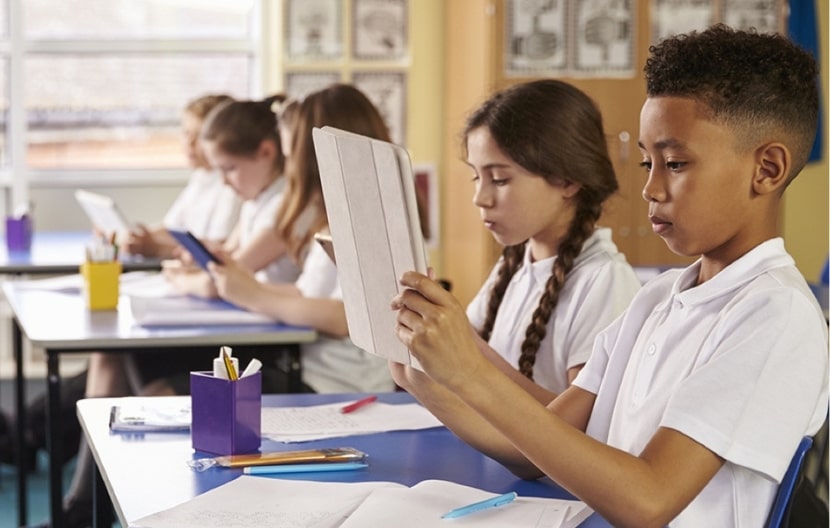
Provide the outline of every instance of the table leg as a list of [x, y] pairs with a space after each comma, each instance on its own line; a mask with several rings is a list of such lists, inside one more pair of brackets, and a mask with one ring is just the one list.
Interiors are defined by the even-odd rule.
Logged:
[[292, 393], [298, 393], [302, 392], [302, 373], [300, 351], [300, 344], [292, 344], [287, 346], [289, 390]]
[[17, 462], [18, 522], [18, 526], [24, 526], [28, 524], [27, 499], [27, 476], [24, 458], [24, 432], [26, 421], [25, 383], [22, 347], [22, 331], [16, 319], [12, 318], [13, 353], [16, 367], [15, 390], [16, 422], [17, 421], [15, 444], [15, 454]]
[[55, 351], [45, 350], [47, 357], [47, 379], [48, 399], [47, 422], [47, 444], [49, 459], [49, 489], [51, 528], [63, 528], [64, 524], [62, 502], [63, 495], [62, 470], [61, 435], [62, 428], [60, 406], [60, 389], [59, 356]]
[[97, 462], [95, 462], [92, 476], [93, 480], [92, 484], [93, 488], [92, 498], [93, 502], [93, 517], [92, 528], [108, 528], [113, 524], [112, 508], [112, 504], [105, 486], [100, 472], [97, 466]]

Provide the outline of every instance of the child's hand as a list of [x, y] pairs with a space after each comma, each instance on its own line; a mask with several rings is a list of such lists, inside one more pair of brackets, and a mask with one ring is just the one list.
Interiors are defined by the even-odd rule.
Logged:
[[158, 249], [154, 239], [150, 231], [143, 225], [139, 224], [136, 228], [128, 232], [122, 239], [120, 245], [128, 253], [134, 255], [155, 256]]
[[253, 274], [241, 266], [227, 254], [216, 255], [224, 264], [218, 264], [212, 262], [208, 264], [208, 269], [219, 297], [239, 306], [248, 307], [261, 287]]
[[475, 335], [463, 308], [456, 299], [436, 282], [417, 272], [406, 272], [399, 282], [407, 288], [392, 300], [392, 310], [398, 310], [396, 333], [400, 341], [407, 346], [420, 363], [430, 378], [449, 387], [461, 382], [463, 377], [476, 370], [476, 366], [479, 361], [486, 361], [478, 350], [475, 340]]
[[162, 273], [175, 290], [181, 293], [196, 295], [205, 298], [216, 298], [216, 291], [209, 275], [200, 268], [187, 265], [179, 260], [166, 260], [162, 262]]

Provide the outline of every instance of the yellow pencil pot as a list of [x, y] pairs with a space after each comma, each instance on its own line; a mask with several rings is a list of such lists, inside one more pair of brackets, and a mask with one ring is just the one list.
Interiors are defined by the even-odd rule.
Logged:
[[119, 296], [119, 280], [122, 269], [120, 261], [108, 261], [106, 262], [86, 262], [81, 265], [80, 269], [84, 284], [84, 294], [87, 305], [90, 310], [113, 310], [117, 308]]

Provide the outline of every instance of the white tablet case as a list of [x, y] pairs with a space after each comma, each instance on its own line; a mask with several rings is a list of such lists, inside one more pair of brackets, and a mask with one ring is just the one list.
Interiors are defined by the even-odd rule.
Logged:
[[79, 189], [75, 191], [75, 195], [76, 199], [89, 218], [93, 226], [107, 234], [129, 230], [129, 224], [112, 199], [107, 196]]
[[417, 367], [417, 360], [411, 357], [408, 350], [397, 338], [395, 331], [397, 314], [390, 307], [391, 300], [402, 289], [398, 280], [405, 271], [414, 270], [426, 274], [427, 264], [418, 212], [410, 159], [403, 147], [329, 127], [313, 129], [313, 138], [337, 265], [338, 277], [342, 290], [351, 339], [357, 346], [377, 355]]

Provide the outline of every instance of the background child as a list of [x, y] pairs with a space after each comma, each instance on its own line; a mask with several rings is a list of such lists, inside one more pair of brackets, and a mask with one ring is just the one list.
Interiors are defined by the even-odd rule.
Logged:
[[494, 95], [469, 117], [464, 133], [467, 162], [473, 170], [476, 189], [474, 201], [485, 224], [498, 242], [505, 246], [501, 259], [466, 311], [472, 325], [489, 345], [479, 343], [483, 353], [545, 403], [568, 386], [590, 355], [596, 334], [625, 309], [641, 283], [611, 240], [610, 229], [596, 227], [605, 200], [619, 187], [608, 155], [600, 113], [590, 99], [576, 88], [557, 80], [543, 80], [517, 85]]
[[410, 271], [401, 279], [406, 291], [392, 302], [398, 311], [398, 334], [424, 366], [426, 374], [392, 363], [394, 376], [462, 437], [525, 478], [549, 475], [613, 524], [631, 526], [763, 526], [779, 483], [802, 436], [815, 434], [827, 415], [827, 326], [816, 301], [776, 233], [783, 191], [805, 164], [816, 129], [818, 106], [815, 61], [782, 36], [739, 32], [720, 25], [706, 31], [667, 39], [653, 49], [646, 66], [648, 98], [642, 108], [639, 143], [648, 177], [644, 190], [654, 231], [678, 254], [701, 256], [690, 268], [663, 273], [642, 288], [626, 312], [598, 336], [592, 357], [571, 386], [545, 408], [491, 365], [478, 351], [459, 303], [428, 278]]
[[120, 235], [122, 247], [131, 254], [168, 258], [173, 257], [177, 244], [167, 231], [168, 228], [188, 230], [200, 239], [214, 243], [221, 243], [228, 237], [237, 222], [241, 201], [233, 189], [226, 185], [220, 173], [212, 168], [205, 156], [199, 141], [199, 135], [205, 118], [216, 106], [233, 100], [230, 96], [222, 94], [210, 94], [192, 100], [185, 106], [182, 117], [182, 141], [189, 164], [194, 168], [186, 186], [180, 193], [160, 224], [152, 227], [138, 226], [132, 231]]
[[345, 312], [335, 266], [319, 245], [313, 242], [313, 234], [326, 228], [327, 221], [318, 168], [312, 137], [312, 127], [332, 126], [389, 142], [388, 130], [376, 108], [362, 92], [350, 85], [336, 84], [305, 97], [302, 101], [288, 107], [295, 115], [295, 125], [288, 142], [290, 154], [286, 169], [287, 184], [285, 198], [277, 216], [276, 235], [285, 243], [292, 258], [302, 263], [302, 273], [294, 284], [260, 283], [235, 260], [223, 260], [223, 265], [209, 265], [218, 293], [224, 299], [252, 311], [265, 314], [287, 324], [310, 326], [321, 332], [315, 343], [302, 345], [302, 377], [308, 391], [323, 392], [389, 391], [394, 387], [385, 362], [380, 358], [358, 348], [349, 340]]

